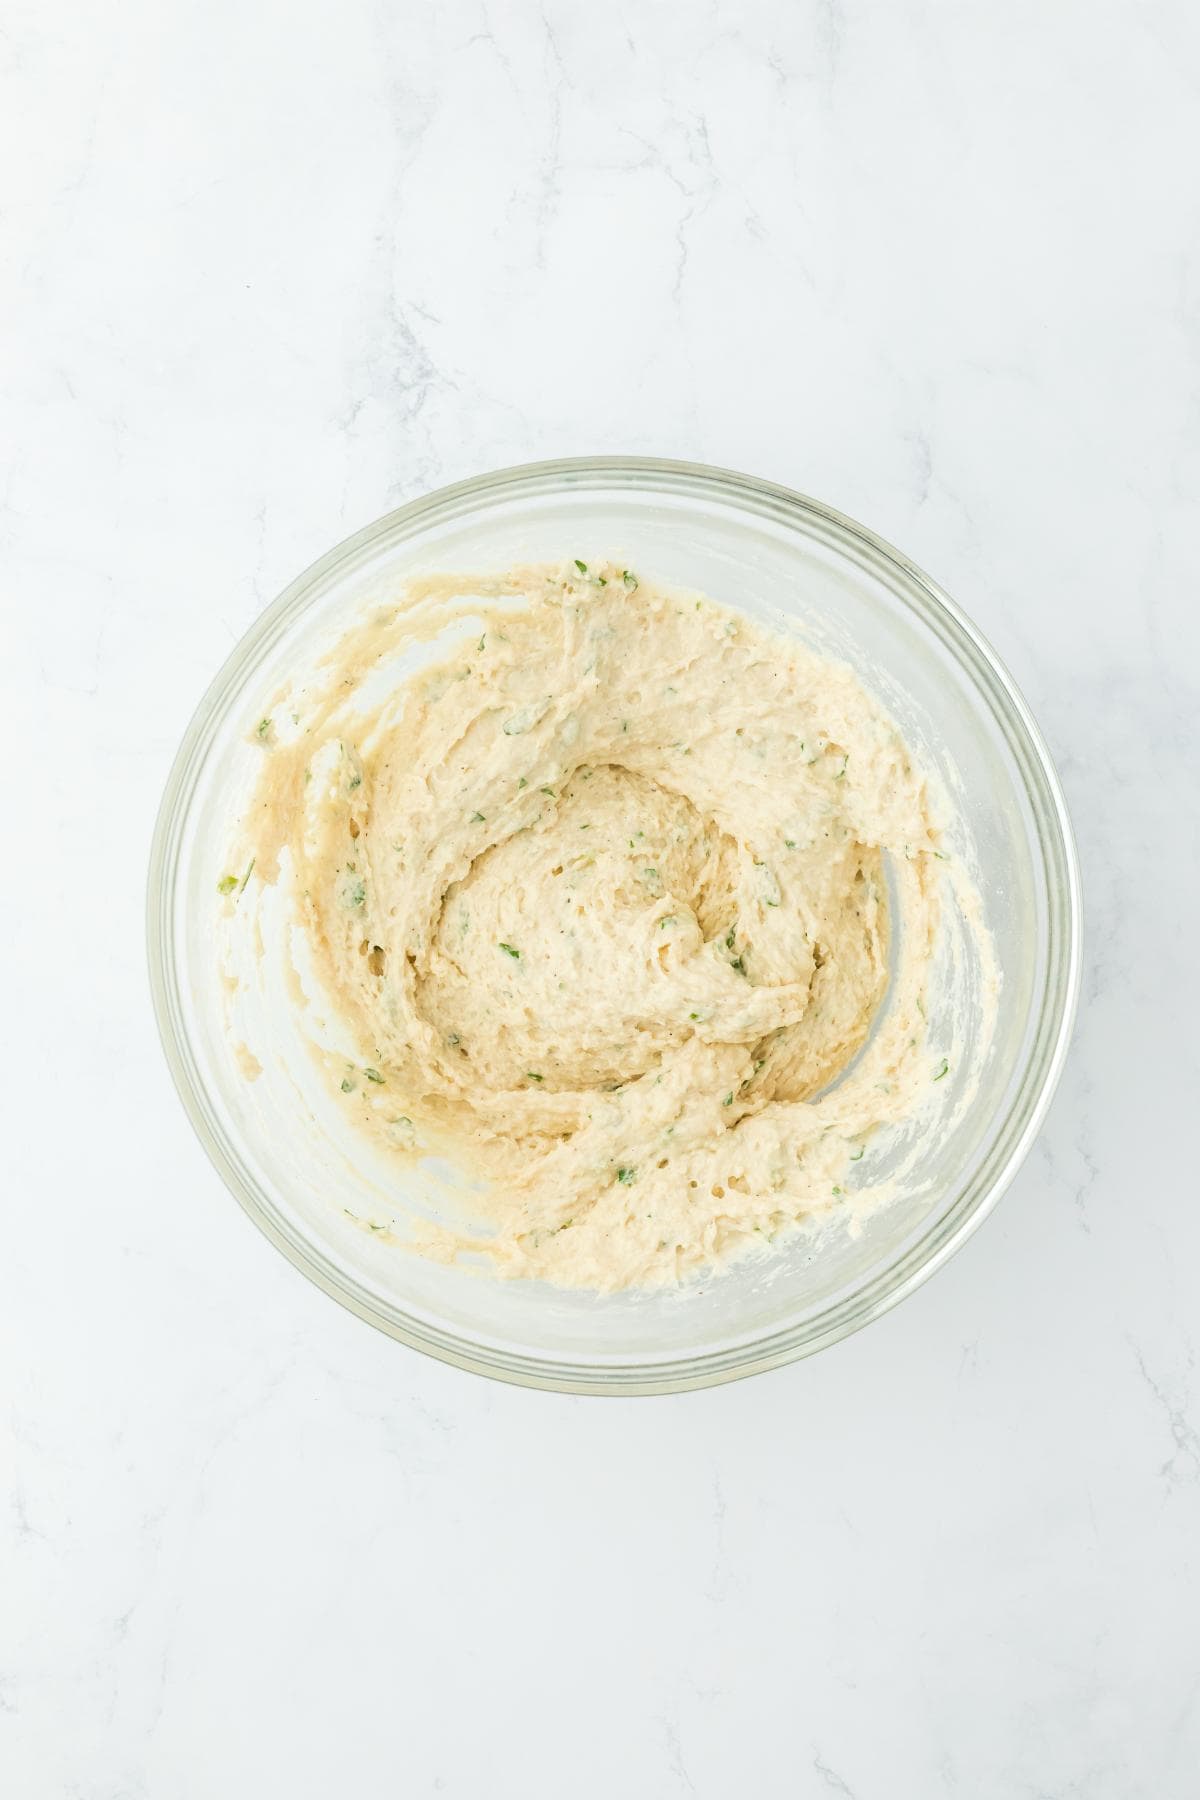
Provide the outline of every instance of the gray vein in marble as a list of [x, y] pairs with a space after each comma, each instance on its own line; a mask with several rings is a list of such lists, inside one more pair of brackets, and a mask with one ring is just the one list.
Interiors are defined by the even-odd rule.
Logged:
[[825, 1762], [819, 1754], [814, 1754], [812, 1761], [812, 1768], [823, 1784], [826, 1790], [847, 1800], [855, 1800], [854, 1791], [838, 1772]]
[[536, 268], [545, 269], [547, 240], [561, 197], [563, 98], [569, 79], [555, 31], [550, 21], [546, 5], [541, 5], [539, 14], [544, 41], [543, 69], [547, 77], [549, 121], [545, 147], [538, 167], [535, 209], [536, 243], [534, 261]]
[[[1151, 1372], [1140, 1345], [1130, 1337], [1130, 1344], [1140, 1376], [1162, 1410], [1175, 1448], [1170, 1457], [1161, 1465], [1159, 1472], [1169, 1491], [1184, 1482], [1200, 1481], [1200, 1433], [1187, 1411], [1192, 1399], [1190, 1382], [1175, 1383], [1176, 1392], [1172, 1392]], [[1189, 1375], [1195, 1366], [1194, 1354], [1189, 1345], [1186, 1364]], [[1177, 1396], [1182, 1387], [1182, 1398]]]
[[686, 1766], [682, 1752], [677, 1718], [664, 1717], [660, 1722], [667, 1753], [668, 1764], [678, 1784], [677, 1791], [696, 1792], [695, 1784]]

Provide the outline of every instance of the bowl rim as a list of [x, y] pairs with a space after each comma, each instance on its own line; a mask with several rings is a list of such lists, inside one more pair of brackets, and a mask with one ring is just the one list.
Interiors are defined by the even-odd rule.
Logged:
[[[731, 1381], [803, 1358], [840, 1340], [889, 1311], [947, 1262], [991, 1212], [1023, 1163], [1049, 1108], [1068, 1053], [1078, 1003], [1082, 960], [1082, 900], [1078, 856], [1063, 790], [1043, 735], [1005, 664], [982, 633], [939, 584], [884, 538], [830, 506], [779, 484], [714, 465], [644, 456], [597, 455], [510, 465], [428, 492], [387, 513], [335, 545], [292, 580], [238, 641], [206, 689], [180, 741], [157, 812], [147, 873], [146, 918], [149, 977], [158, 1032], [174, 1084], [205, 1152], [247, 1215], [301, 1273], [354, 1314], [404, 1344], [465, 1370], [526, 1387], [572, 1393], [643, 1395], [684, 1391]], [[964, 1194], [891, 1265], [805, 1323], [696, 1355], [635, 1362], [571, 1362], [485, 1345], [381, 1305], [276, 1216], [235, 1158], [214, 1116], [188, 1039], [178, 984], [171, 924], [180, 838], [199, 776], [231, 690], [323, 589], [330, 575], [347, 573], [388, 538], [399, 544], [416, 529], [459, 516], [484, 500], [613, 486], [693, 498], [707, 496], [783, 523], [818, 525], [881, 571], [898, 570], [919, 595], [894, 594], [945, 641], [997, 713], [1018, 761], [1037, 823], [1051, 914], [1050, 951], [1029, 1067], [1040, 1071], [1022, 1110], [1019, 1091], [995, 1140]]]

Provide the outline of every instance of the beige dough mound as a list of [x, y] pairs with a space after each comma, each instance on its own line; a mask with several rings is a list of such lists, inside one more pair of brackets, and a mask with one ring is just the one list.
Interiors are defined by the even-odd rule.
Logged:
[[[892, 723], [849, 671], [706, 600], [664, 591], [620, 566], [571, 563], [484, 581], [428, 580], [346, 637], [311, 685], [261, 723], [264, 775], [247, 818], [259, 877], [287, 881], [323, 987], [360, 1048], [355, 1063], [329, 1058], [330, 1078], [362, 1127], [406, 1157], [434, 1147], [483, 1179], [494, 1235], [439, 1239], [433, 1253], [485, 1252], [500, 1273], [604, 1290], [674, 1281], [840, 1207], [869, 1133], [911, 1114], [940, 1072], [926, 1042], [923, 998], [938, 920], [938, 845], [921, 774]], [[445, 662], [393, 675], [400, 658], [446, 629], [452, 595], [484, 595], [470, 639]], [[899, 950], [888, 993], [890, 925]], [[890, 851], [892, 921], [882, 854]]]

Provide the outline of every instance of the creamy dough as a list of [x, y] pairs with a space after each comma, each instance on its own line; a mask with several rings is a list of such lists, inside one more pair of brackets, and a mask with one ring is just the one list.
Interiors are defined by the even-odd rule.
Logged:
[[[485, 1253], [499, 1273], [603, 1290], [673, 1282], [843, 1206], [869, 1135], [914, 1113], [946, 1070], [926, 1041], [924, 995], [938, 928], [941, 848], [921, 772], [890, 720], [849, 670], [704, 599], [665, 591], [618, 565], [570, 563], [483, 581], [429, 579], [346, 635], [305, 690], [280, 697], [254, 733], [266, 760], [246, 826], [259, 880], [286, 878], [322, 987], [358, 1048], [355, 1058], [327, 1057], [334, 1088], [363, 1128], [409, 1157], [434, 1148], [483, 1178], [495, 1235], [426, 1234], [433, 1254]], [[445, 660], [401, 676], [397, 662], [463, 616], [462, 595], [482, 596], [471, 637]], [[889, 983], [889, 937], [899, 941]]]

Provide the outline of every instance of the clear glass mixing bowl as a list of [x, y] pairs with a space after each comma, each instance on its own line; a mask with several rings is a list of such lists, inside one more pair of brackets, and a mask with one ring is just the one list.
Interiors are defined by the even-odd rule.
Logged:
[[[149, 959], [155, 1007], [171, 1072], [204, 1147], [237, 1199], [270, 1239], [328, 1294], [397, 1339], [467, 1369], [543, 1388], [620, 1394], [681, 1390], [739, 1377], [813, 1352], [880, 1315], [943, 1263], [991, 1208], [1028, 1152], [1066, 1055], [1079, 979], [1079, 876], [1063, 795], [1039, 731], [998, 658], [953, 602], [903, 555], [821, 503], [726, 470], [632, 458], [594, 458], [527, 466], [482, 476], [404, 506], [329, 552], [270, 605], [218, 674], [190, 723], [167, 782], [152, 848], [148, 894]], [[958, 1121], [928, 1135], [921, 1190], [874, 1212], [857, 1235], [831, 1224], [683, 1290], [598, 1296], [491, 1278], [414, 1256], [347, 1223], [357, 1197], [346, 1156], [330, 1156], [294, 1081], [271, 1070], [248, 1084], [229, 1050], [214, 937], [214, 883], [247, 778], [247, 726], [264, 698], [365, 603], [391, 596], [409, 575], [436, 570], [476, 573], [578, 554], [580, 546], [732, 606], [850, 662], [886, 704], [917, 753], [953, 796], [1003, 975], [994, 1043], [976, 1097]], [[291, 1029], [282, 1009], [273, 1029]]]

